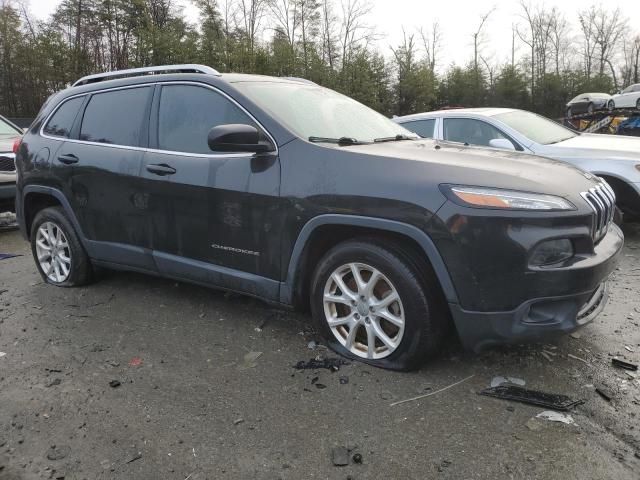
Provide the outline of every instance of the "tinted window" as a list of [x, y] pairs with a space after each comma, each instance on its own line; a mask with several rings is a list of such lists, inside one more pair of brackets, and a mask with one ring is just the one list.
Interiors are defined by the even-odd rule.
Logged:
[[81, 106], [84, 101], [84, 97], [77, 97], [63, 103], [56, 111], [47, 123], [43, 131], [47, 135], [59, 137], [68, 138], [70, 134], [72, 127]]
[[204, 87], [185, 85], [172, 85], [163, 87], [161, 96], [158, 122], [159, 128], [159, 148], [162, 150], [202, 154], [212, 153], [207, 142], [209, 130], [217, 125], [232, 124], [246, 124], [255, 126], [254, 122], [236, 105], [222, 95]]
[[428, 120], [424, 120], [409, 122], [402, 124], [402, 126], [416, 133], [423, 138], [433, 138], [435, 123], [435, 119]]
[[540, 144], [547, 145], [557, 143], [578, 136], [574, 132], [559, 124], [534, 113], [518, 110], [498, 114], [493, 116], [494, 119], [503, 123], [533, 141]]
[[471, 145], [484, 146], [490, 146], [490, 140], [495, 139], [506, 139], [512, 141], [496, 128], [485, 122], [472, 119], [444, 119], [444, 139], [450, 141], [464, 143]]
[[87, 141], [128, 146], [139, 146], [149, 94], [151, 90], [149, 87], [144, 87], [108, 92], [93, 95], [85, 111], [79, 139]]

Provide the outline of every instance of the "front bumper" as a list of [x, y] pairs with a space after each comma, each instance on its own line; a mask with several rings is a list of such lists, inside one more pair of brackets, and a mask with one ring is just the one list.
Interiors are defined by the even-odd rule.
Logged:
[[551, 334], [561, 332], [570, 332], [590, 322], [601, 312], [608, 300], [607, 286], [606, 281], [616, 266], [624, 243], [622, 234], [616, 225], [611, 225], [609, 232], [595, 249], [595, 254], [582, 265], [576, 264], [570, 269], [559, 268], [554, 272], [547, 272], [547, 280], [552, 281], [550, 275], [557, 274], [559, 280], [566, 285], [593, 285], [589, 289], [556, 296], [534, 297], [523, 302], [517, 308], [507, 311], [485, 312], [464, 310], [459, 304], [450, 304], [450, 309], [461, 341], [466, 348], [476, 351], [495, 345], [543, 338]]

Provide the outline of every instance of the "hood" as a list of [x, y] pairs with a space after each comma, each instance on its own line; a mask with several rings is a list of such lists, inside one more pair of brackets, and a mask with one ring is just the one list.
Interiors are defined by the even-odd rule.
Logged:
[[600, 134], [582, 134], [575, 137], [556, 144], [550, 145], [544, 147], [545, 154], [556, 157], [556, 153], [562, 157], [596, 158], [601, 159], [605, 157], [613, 159], [627, 159], [636, 161], [640, 160], [640, 138], [636, 137]]
[[433, 182], [501, 188], [562, 196], [570, 199], [573, 203], [581, 201], [580, 193], [594, 186], [595, 176], [563, 162], [526, 154], [475, 147], [468, 147], [428, 140], [406, 141], [344, 147], [340, 150], [378, 157], [393, 157], [399, 161], [406, 160], [424, 163], [424, 176]]

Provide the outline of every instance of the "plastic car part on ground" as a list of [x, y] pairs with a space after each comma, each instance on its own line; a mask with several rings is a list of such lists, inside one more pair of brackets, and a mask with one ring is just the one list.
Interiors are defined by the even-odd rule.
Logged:
[[530, 390], [512, 385], [502, 385], [495, 387], [491, 387], [483, 390], [478, 394], [492, 397], [524, 403], [541, 406], [555, 410], [566, 411], [585, 402], [582, 400], [574, 400], [565, 395], [542, 392], [543, 391]]

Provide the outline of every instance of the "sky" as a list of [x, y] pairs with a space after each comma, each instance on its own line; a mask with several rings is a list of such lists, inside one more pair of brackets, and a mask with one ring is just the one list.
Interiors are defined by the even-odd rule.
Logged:
[[[477, 28], [481, 16], [494, 8], [486, 26], [486, 40], [483, 52], [485, 57], [490, 59], [491, 63], [503, 63], [511, 58], [512, 24], [522, 23], [520, 3], [518, 0], [372, 0], [374, 7], [369, 21], [380, 35], [379, 48], [386, 55], [392, 54], [390, 48], [402, 43], [403, 29], [409, 34], [423, 28], [428, 29], [435, 20], [439, 21], [442, 30], [443, 46], [440, 55], [439, 67], [443, 68], [452, 63], [466, 64], [472, 58], [472, 40], [471, 35]], [[577, 13], [593, 4], [599, 4], [597, 0], [593, 2], [586, 0], [529, 0], [532, 5], [543, 5], [549, 8], [558, 7], [564, 14], [576, 33], [578, 26]], [[629, 20], [640, 18], [640, 0], [607, 0], [601, 3], [610, 11], [618, 7]], [[61, 0], [27, 0], [30, 4], [32, 14], [41, 19], [46, 19]], [[198, 20], [197, 11], [188, 0], [176, 0], [184, 6], [187, 18], [195, 24]], [[631, 26], [640, 35], [640, 26], [631, 22]], [[334, 4], [338, 6], [341, 0], [334, 0]], [[525, 49], [521, 45], [520, 52]]]

